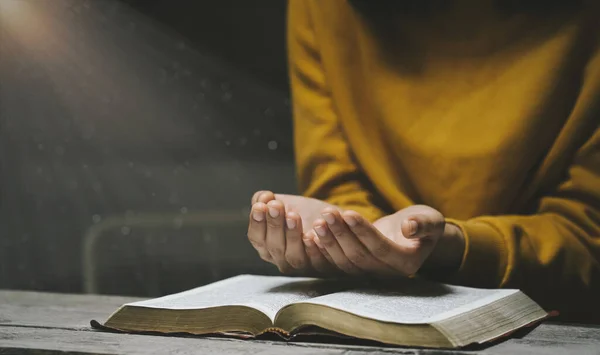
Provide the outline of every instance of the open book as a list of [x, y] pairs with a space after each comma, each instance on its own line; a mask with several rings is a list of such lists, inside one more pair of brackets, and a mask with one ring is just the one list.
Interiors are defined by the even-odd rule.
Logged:
[[122, 305], [105, 323], [105, 327], [122, 331], [202, 334], [221, 333], [255, 336], [267, 332], [275, 332], [288, 339], [310, 329], [313, 334], [315, 329], [332, 332], [343, 335], [397, 345], [448, 348], [454, 348], [495, 339], [546, 317], [547, 313], [521, 291], [508, 289], [492, 290], [453, 286], [413, 279], [396, 280], [392, 286], [382, 283], [302, 278], [242, 275], [191, 290], [159, 298]]

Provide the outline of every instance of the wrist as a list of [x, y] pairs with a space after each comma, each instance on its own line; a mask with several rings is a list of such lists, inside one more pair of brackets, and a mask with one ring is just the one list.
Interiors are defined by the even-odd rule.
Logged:
[[465, 249], [465, 240], [464, 236], [460, 227], [452, 223], [446, 222], [445, 227], [444, 235], [441, 239], [445, 241], [446, 245], [452, 252], [448, 253], [448, 258], [447, 262], [448, 268], [454, 272], [458, 271], [461, 265]]
[[465, 248], [465, 239], [461, 229], [457, 225], [446, 222], [443, 235], [438, 240], [430, 255], [423, 265], [422, 270], [429, 274], [430, 273], [434, 275], [450, 275], [458, 271], [461, 265]]

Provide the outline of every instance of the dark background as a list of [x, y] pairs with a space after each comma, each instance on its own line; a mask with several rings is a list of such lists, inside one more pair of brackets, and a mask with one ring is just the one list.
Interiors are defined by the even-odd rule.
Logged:
[[[249, 200], [254, 190], [267, 188], [282, 192], [295, 192], [291, 126], [285, 48], [285, 0], [240, 1], [134, 0], [0, 0], [0, 288], [37, 290], [155, 295], [172, 292], [240, 273], [272, 273], [276, 270], [262, 262], [248, 244], [244, 233]], [[85, 240], [94, 239], [84, 251]]]

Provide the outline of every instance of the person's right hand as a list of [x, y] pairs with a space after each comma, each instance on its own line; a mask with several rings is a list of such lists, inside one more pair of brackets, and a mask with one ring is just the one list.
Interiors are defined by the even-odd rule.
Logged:
[[339, 208], [323, 201], [306, 197], [293, 195], [275, 194], [270, 191], [257, 191], [252, 198], [252, 209], [249, 217], [248, 238], [262, 259], [277, 266], [280, 271], [285, 274], [314, 275], [322, 276], [335, 273], [340, 271], [335, 265], [325, 250], [319, 248], [315, 242], [315, 238], [313, 226], [314, 222], [321, 218], [321, 212], [327, 208], [332, 208], [341, 212]]

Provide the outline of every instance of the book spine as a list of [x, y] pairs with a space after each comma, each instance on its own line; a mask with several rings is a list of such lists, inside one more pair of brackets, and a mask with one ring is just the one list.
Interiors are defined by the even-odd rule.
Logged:
[[274, 333], [280, 336], [285, 339], [289, 339], [291, 338], [291, 334], [288, 332], [280, 328], [276, 327], [269, 327], [262, 331], [261, 333], [257, 334], [257, 336], [267, 333]]

